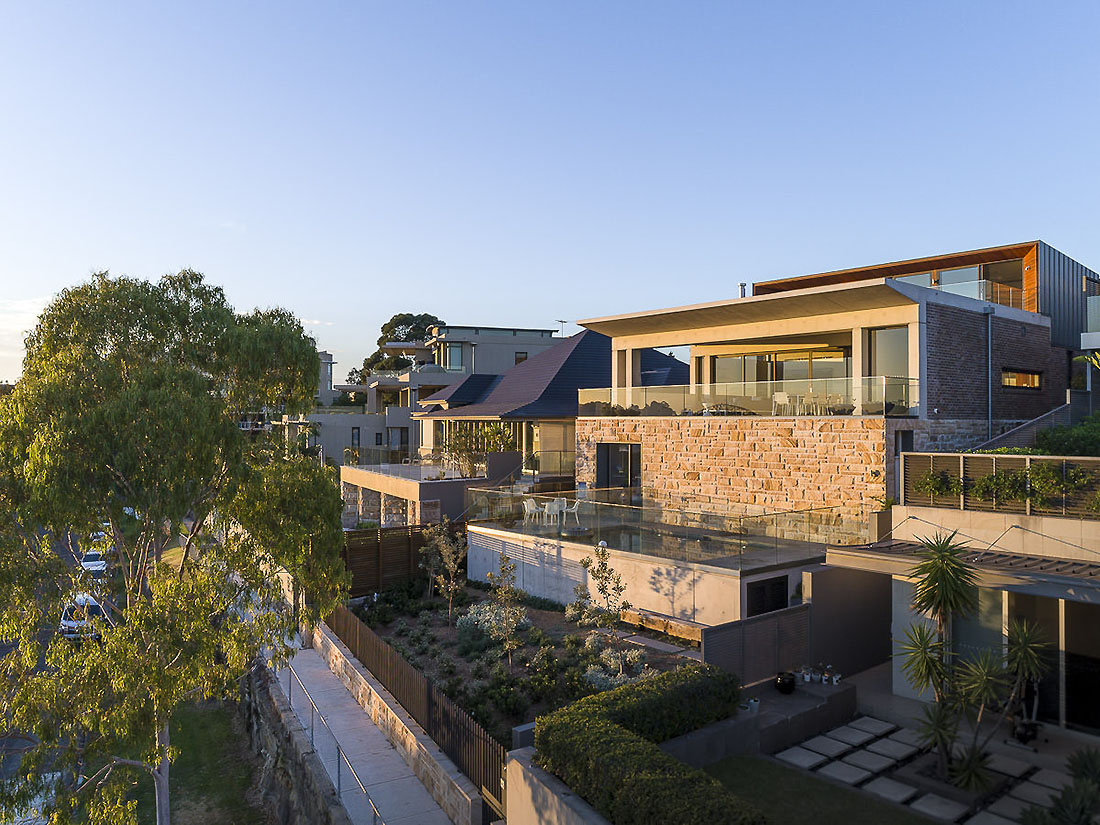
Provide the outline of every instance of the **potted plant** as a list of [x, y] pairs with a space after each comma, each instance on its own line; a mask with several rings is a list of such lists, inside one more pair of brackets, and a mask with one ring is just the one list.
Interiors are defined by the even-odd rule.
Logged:
[[790, 671], [785, 671], [777, 673], [775, 684], [777, 691], [782, 694], [790, 694], [794, 691], [796, 683], [796, 678], [794, 673]]

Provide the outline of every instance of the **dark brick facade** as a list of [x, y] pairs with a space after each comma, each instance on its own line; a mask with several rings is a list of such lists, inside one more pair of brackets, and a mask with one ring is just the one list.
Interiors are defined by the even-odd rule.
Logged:
[[[983, 314], [953, 307], [929, 303], [926, 308], [925, 348], [928, 394], [928, 419], [986, 419], [987, 358], [986, 318]], [[993, 337], [993, 419], [998, 420], [1029, 420], [1064, 403], [1069, 379], [1068, 357], [1066, 349], [1051, 346], [1049, 330], [1044, 326], [1016, 321], [994, 316], [992, 321]], [[1041, 390], [1001, 387], [1001, 372], [1006, 368], [1041, 372]]]

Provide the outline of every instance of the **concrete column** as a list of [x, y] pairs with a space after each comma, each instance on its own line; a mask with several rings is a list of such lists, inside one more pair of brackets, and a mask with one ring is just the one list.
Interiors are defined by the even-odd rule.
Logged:
[[855, 407], [852, 415], [863, 415], [863, 409], [863, 383], [861, 379], [865, 376], [866, 370], [865, 365], [870, 361], [866, 357], [866, 330], [862, 327], [853, 327], [852, 332], [852, 402]]

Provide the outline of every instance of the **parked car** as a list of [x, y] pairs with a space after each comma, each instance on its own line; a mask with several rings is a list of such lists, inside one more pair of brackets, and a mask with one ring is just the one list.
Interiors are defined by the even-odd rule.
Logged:
[[85, 551], [80, 560], [80, 564], [83, 570], [87, 571], [94, 579], [98, 580], [104, 578], [106, 574], [107, 562], [102, 551], [96, 549]]
[[99, 633], [94, 624], [94, 620], [100, 620], [111, 625], [111, 620], [103, 608], [93, 596], [87, 593], [77, 593], [63, 609], [59, 631], [64, 638], [75, 641], [99, 638]]

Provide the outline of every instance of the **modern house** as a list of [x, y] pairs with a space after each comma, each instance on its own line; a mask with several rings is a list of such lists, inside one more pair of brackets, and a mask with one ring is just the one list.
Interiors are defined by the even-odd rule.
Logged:
[[[585, 331], [567, 339], [547, 338], [553, 345], [535, 354], [513, 355], [502, 362], [500, 352], [494, 353], [498, 364], [516, 361], [502, 375], [474, 372], [462, 375], [450, 386], [420, 401], [423, 409], [413, 415], [421, 430], [421, 456], [406, 463], [383, 462], [342, 467], [341, 476], [348, 508], [346, 521], [380, 521], [383, 526], [431, 521], [443, 516], [458, 520], [466, 510], [466, 488], [551, 478], [572, 488], [574, 435], [578, 390], [606, 383], [609, 379], [610, 341], [597, 333]], [[648, 380], [685, 380], [688, 366], [667, 355], [644, 351], [640, 356]], [[461, 461], [439, 456], [451, 433], [465, 429], [475, 450], [484, 451], [464, 467]], [[511, 437], [511, 451], [495, 454], [486, 436], [489, 425], [498, 425]], [[437, 327], [435, 339], [447, 358], [448, 347], [472, 345], [468, 340], [452, 341]]]
[[[607, 454], [630, 451], [629, 480], [670, 505], [720, 512], [732, 503], [789, 509], [844, 505], [857, 512], [896, 493], [896, 458], [906, 450], [952, 450], [972, 447], [1064, 404], [1071, 387], [1087, 385], [1082, 366], [1072, 361], [1085, 330], [1087, 301], [1100, 293], [1100, 275], [1039, 241], [757, 283], [751, 297], [591, 319], [581, 325], [612, 337], [611, 387], [582, 394], [577, 428], [578, 480], [602, 487]], [[691, 375], [687, 385], [639, 388], [636, 353], [642, 348], [689, 346]]]

